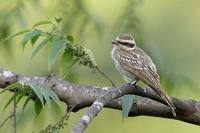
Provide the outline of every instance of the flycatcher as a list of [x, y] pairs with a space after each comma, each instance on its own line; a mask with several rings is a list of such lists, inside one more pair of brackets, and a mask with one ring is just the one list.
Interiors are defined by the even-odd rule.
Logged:
[[171, 99], [165, 92], [161, 87], [160, 83], [160, 79], [155, 65], [150, 57], [141, 49], [137, 47], [133, 37], [131, 35], [125, 34], [121, 34], [115, 39], [117, 40], [112, 41], [112, 44], [114, 44], [111, 54], [113, 60], [115, 64], [116, 68], [121, 74], [126, 76], [133, 83], [130, 83], [135, 85], [138, 80], [140, 80], [152, 88], [162, 99], [166, 101], [171, 110], [172, 114], [176, 117], [175, 107]]

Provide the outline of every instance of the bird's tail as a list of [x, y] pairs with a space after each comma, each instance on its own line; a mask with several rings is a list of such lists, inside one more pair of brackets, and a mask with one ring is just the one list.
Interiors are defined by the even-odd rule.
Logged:
[[174, 117], [176, 117], [176, 111], [175, 113], [176, 108], [173, 103], [171, 99], [165, 92], [162, 88], [157, 88], [155, 89], [154, 87], [154, 91], [162, 98], [164, 99], [162, 100], [166, 100], [165, 101], [168, 105], [169, 106]]

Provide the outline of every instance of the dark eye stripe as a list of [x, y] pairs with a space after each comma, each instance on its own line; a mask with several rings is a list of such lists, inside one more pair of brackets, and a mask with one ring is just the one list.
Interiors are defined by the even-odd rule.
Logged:
[[118, 41], [120, 44], [125, 45], [129, 47], [133, 47], [134, 45], [130, 43], [126, 42], [122, 42]]

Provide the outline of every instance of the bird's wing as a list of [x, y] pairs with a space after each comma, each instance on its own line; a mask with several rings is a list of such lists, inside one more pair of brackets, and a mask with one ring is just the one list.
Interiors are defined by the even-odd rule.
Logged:
[[149, 85], [153, 87], [160, 87], [160, 79], [158, 74], [157, 73], [156, 68], [152, 68], [155, 67], [155, 66], [152, 61], [145, 58], [141, 55], [136, 53], [126, 53], [120, 52], [119, 55], [120, 53], [119, 57], [122, 59], [120, 59], [120, 63], [124, 68], [125, 69], [136, 76], [139, 79]]
[[119, 62], [124, 69], [130, 73], [135, 75], [138, 79], [142, 81], [151, 87], [160, 97], [164, 99], [171, 109], [172, 112], [175, 117], [176, 115], [175, 109], [176, 109], [171, 99], [167, 95], [164, 90], [161, 89], [159, 76], [157, 72], [156, 68], [153, 62], [149, 56], [144, 53], [139, 53], [143, 50], [140, 51], [134, 52], [125, 51], [125, 52], [120, 51], [119, 54]]

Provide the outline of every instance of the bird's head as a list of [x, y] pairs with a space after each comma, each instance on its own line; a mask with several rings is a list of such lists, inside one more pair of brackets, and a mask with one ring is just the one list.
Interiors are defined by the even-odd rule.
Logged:
[[112, 41], [112, 45], [113, 44], [117, 47], [119, 47], [126, 50], [131, 50], [135, 49], [136, 44], [133, 37], [131, 35], [127, 34], [122, 34], [118, 36], [117, 37], [116, 39]]

